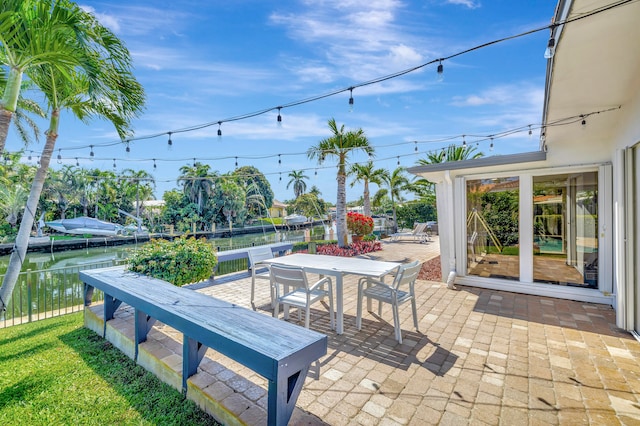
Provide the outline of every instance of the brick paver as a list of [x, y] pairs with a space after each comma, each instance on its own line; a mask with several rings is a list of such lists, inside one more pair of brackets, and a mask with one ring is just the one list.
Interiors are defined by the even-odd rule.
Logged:
[[[291, 424], [371, 425], [478, 424], [530, 425], [549, 424], [640, 424], [640, 344], [629, 333], [616, 328], [613, 309], [608, 306], [465, 287], [449, 290], [444, 283], [417, 281], [419, 331], [414, 330], [409, 303], [401, 307], [400, 313], [404, 340], [402, 346], [395, 341], [391, 309], [384, 305], [381, 316], [364, 311], [362, 331], [355, 329], [357, 277], [345, 277], [345, 333], [339, 336], [329, 328], [328, 305], [312, 307], [311, 328], [329, 336], [328, 353], [322, 360], [319, 379], [310, 372], [297, 405]], [[265, 424], [266, 381], [251, 371], [209, 350], [206, 356], [212, 360], [203, 363], [204, 377], [195, 376], [191, 383], [204, 385], [204, 391], [219, 398], [247, 424]], [[245, 272], [222, 277], [196, 286], [199, 291], [249, 308], [250, 279]], [[374, 258], [393, 261], [428, 260], [438, 255], [437, 239], [425, 245], [410, 241], [385, 242], [383, 251], [371, 254]], [[181, 335], [161, 326], [162, 333], [172, 338], [151, 341], [143, 345], [169, 359], [172, 368], [181, 351]], [[257, 282], [257, 310], [270, 316], [268, 283]], [[290, 317], [291, 322], [304, 325], [295, 314]]]

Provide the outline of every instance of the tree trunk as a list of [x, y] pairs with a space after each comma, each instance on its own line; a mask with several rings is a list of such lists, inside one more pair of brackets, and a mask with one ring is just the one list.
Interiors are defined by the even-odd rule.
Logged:
[[[40, 166], [37, 171], [32, 184], [31, 189], [20, 225], [16, 240], [2, 285], [0, 288], [0, 302], [2, 310], [6, 309], [6, 305], [9, 301], [18, 278], [27, 250], [30, 235], [35, 219], [35, 215], [39, 200], [47, 174], [48, 168], [57, 137], [57, 133], [48, 131], [46, 143], [40, 161]], [[57, 116], [59, 112], [55, 111], [51, 114]]]
[[0, 102], [0, 154], [4, 151], [9, 128], [12, 116], [16, 109], [20, 91], [22, 79], [22, 71], [14, 67], [11, 67], [7, 78], [2, 99]]
[[337, 176], [337, 193], [336, 212], [337, 234], [338, 247], [348, 247], [348, 241], [346, 219], [346, 175], [341, 167]]
[[6, 140], [8, 135], [8, 131], [12, 117], [12, 112], [0, 107], [0, 155], [4, 150]]
[[363, 205], [364, 215], [369, 216], [371, 216], [371, 209], [370, 198], [369, 185], [368, 180], [364, 180], [364, 190], [363, 199], [364, 197]]

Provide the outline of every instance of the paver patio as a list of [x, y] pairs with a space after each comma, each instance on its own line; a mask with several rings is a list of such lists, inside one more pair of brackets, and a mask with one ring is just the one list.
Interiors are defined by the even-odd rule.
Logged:
[[[458, 286], [456, 290], [447, 289], [446, 284], [419, 280], [416, 286], [420, 332], [413, 330], [410, 304], [403, 305], [400, 312], [404, 341], [400, 346], [394, 338], [391, 309], [384, 305], [381, 317], [364, 311], [362, 331], [355, 329], [357, 277], [347, 276], [345, 280], [345, 332], [341, 336], [330, 330], [327, 306], [312, 307], [311, 328], [329, 336], [329, 352], [321, 360], [320, 378], [308, 376], [290, 424], [368, 425], [437, 424], [535, 425], [540, 424], [640, 424], [640, 344], [630, 334], [616, 328], [613, 309], [608, 306]], [[266, 381], [251, 371], [209, 350], [198, 373], [189, 381], [203, 393], [201, 404], [215, 398], [247, 424], [265, 424]], [[247, 272], [225, 276], [196, 286], [198, 291], [250, 308], [250, 279]], [[181, 335], [160, 324], [141, 346], [175, 371], [181, 370]], [[426, 245], [411, 241], [385, 242], [383, 251], [370, 254], [375, 258], [392, 261], [428, 260], [438, 255], [437, 238]], [[268, 282], [256, 284], [258, 310], [270, 316]], [[126, 334], [133, 333], [126, 309], [109, 324]], [[294, 310], [290, 320], [299, 323]]]

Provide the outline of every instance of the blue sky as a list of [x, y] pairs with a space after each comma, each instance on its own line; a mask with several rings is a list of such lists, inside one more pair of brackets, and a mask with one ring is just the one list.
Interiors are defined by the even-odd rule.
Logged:
[[[270, 181], [277, 199], [292, 199], [294, 190], [286, 188], [289, 171], [306, 169], [308, 188], [316, 184], [326, 201], [336, 202], [335, 163], [328, 162], [322, 168], [305, 156], [308, 148], [330, 135], [326, 121], [333, 117], [347, 129], [362, 128], [376, 150], [376, 165], [391, 170], [398, 166], [413, 166], [425, 152], [445, 147], [448, 142], [429, 142], [455, 135], [488, 135], [541, 122], [546, 61], [543, 56], [549, 35], [548, 30], [488, 47], [443, 62], [445, 79], [438, 82], [435, 63], [403, 76], [353, 90], [354, 108], [350, 112], [348, 91], [327, 98], [281, 110], [282, 126], [277, 126], [277, 110], [247, 119], [222, 123], [222, 138], [217, 138], [218, 125], [172, 135], [173, 147], [168, 149], [166, 133], [227, 119], [345, 89], [495, 40], [549, 24], [556, 4], [550, 1], [501, 1], [437, 0], [415, 1], [373, 0], [267, 1], [263, 0], [215, 1], [116, 1], [79, 1], [124, 41], [134, 58], [135, 74], [147, 92], [146, 112], [134, 123], [135, 137], [162, 134], [154, 138], [131, 141], [128, 155], [123, 144], [100, 146], [119, 140], [108, 123], [97, 120], [85, 125], [68, 115], [63, 116], [52, 167], [60, 167], [54, 159], [59, 152], [65, 164], [75, 164], [112, 170], [115, 157], [118, 171], [127, 168], [148, 170], [157, 179], [156, 196], [177, 186], [178, 169], [197, 160], [224, 174], [237, 166], [252, 165], [260, 169]], [[538, 131], [531, 138], [526, 131], [495, 140], [493, 152], [485, 140], [477, 146], [486, 156], [538, 150]], [[353, 200], [362, 195], [362, 187], [347, 187], [347, 200]], [[14, 151], [21, 147], [12, 131], [6, 148]], [[367, 160], [362, 153], [350, 157], [353, 162]], [[94, 145], [95, 159], [90, 162], [88, 145]], [[30, 146], [36, 157], [43, 144]], [[475, 137], [466, 136], [467, 143], [475, 143]], [[462, 145], [462, 137], [451, 141]]]

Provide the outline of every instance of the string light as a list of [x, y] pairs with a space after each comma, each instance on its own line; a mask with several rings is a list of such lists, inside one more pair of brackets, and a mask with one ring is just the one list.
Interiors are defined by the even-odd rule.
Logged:
[[353, 92], [354, 87], [350, 87], [349, 89], [350, 91], [350, 97], [348, 103], [349, 101], [349, 112], [352, 112], [353, 110], [354, 103]]
[[171, 150], [172, 148], [173, 143], [171, 138], [172, 132], [168, 132], [168, 139], [167, 143], [168, 147], [168, 150]]
[[218, 138], [221, 138], [222, 136], [221, 126], [222, 122], [220, 121], [218, 121], [218, 123], [219, 127], [217, 132]]
[[463, 137], [463, 141], [462, 143], [463, 147], [466, 147], [467, 145], [465, 137], [465, 135], [461, 136]]
[[281, 109], [283, 107], [278, 107], [277, 123], [278, 127], [280, 127], [282, 126], [282, 122]]
[[[59, 148], [59, 152], [57, 156], [57, 162], [58, 164], [62, 164], [61, 148], [60, 150]], [[5, 159], [6, 161], [6, 156]]]
[[130, 149], [129, 140], [126, 141], [126, 146], [125, 150], [128, 156], [128, 154], [129, 154], [131, 150]]
[[442, 59], [438, 59], [439, 63], [437, 67], [437, 80], [438, 82], [442, 82], [444, 78], [443, 73], [443, 68]]
[[493, 137], [489, 138], [491, 139], [490, 147], [490, 151], [493, 151], [494, 145], [493, 141]]
[[28, 156], [28, 161], [31, 161], [32, 159], [31, 151]]
[[582, 126], [586, 126], [586, 117], [585, 115], [581, 115], [582, 120], [581, 121]]
[[235, 160], [235, 166], [237, 169], [238, 165], [238, 158], [236, 155]]
[[544, 57], [546, 59], [550, 59], [554, 56], [555, 50], [555, 40], [553, 36], [553, 34], [549, 39], [547, 46], [545, 50]]
[[532, 133], [531, 124], [527, 127], [529, 127], [528, 134], [530, 138], [532, 135]]
[[116, 163], [116, 159], [114, 157], [113, 162], [113, 168], [116, 169], [117, 167]]
[[157, 169], [156, 160], [154, 157], [153, 162], [153, 169], [155, 170]]
[[93, 162], [94, 155], [93, 146], [94, 145], [90, 145], [90, 157]]
[[397, 160], [397, 165], [400, 166], [400, 158], [398, 155]]
[[280, 171], [279, 176], [279, 180], [281, 183], [282, 179], [282, 174]]
[[417, 141], [415, 141], [415, 145], [414, 150], [415, 153], [418, 153], [418, 150]]
[[281, 154], [278, 154], [278, 165], [280, 166], [282, 163], [281, 158]]
[[74, 158], [76, 159], [76, 167], [79, 167], [79, 162], [78, 157]]
[[194, 168], [198, 166], [197, 165], [196, 158], [193, 158], [193, 166]]

